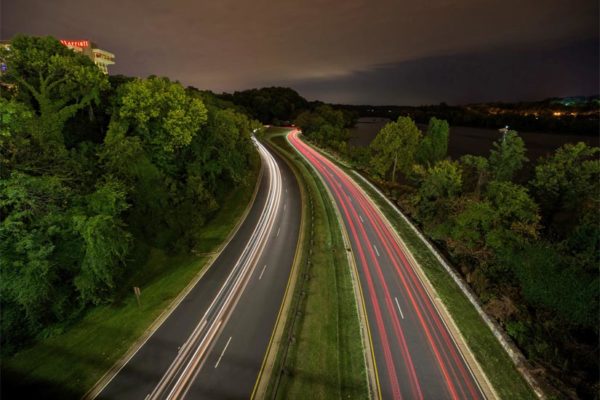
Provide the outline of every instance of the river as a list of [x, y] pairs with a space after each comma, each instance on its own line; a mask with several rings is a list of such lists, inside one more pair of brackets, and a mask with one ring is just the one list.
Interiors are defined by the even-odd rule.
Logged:
[[[461, 155], [470, 154], [488, 156], [493, 142], [500, 138], [501, 134], [498, 130], [482, 128], [464, 127], [450, 127], [448, 153], [454, 159], [458, 159]], [[527, 157], [533, 161], [540, 157], [551, 153], [557, 148], [566, 143], [575, 143], [581, 141], [593, 146], [600, 146], [599, 137], [554, 133], [532, 132], [520, 132], [527, 149]], [[350, 144], [357, 146], [368, 146], [382, 127], [391, 120], [384, 118], [360, 118], [354, 128], [351, 129], [351, 135]], [[417, 124], [422, 131], [426, 130], [426, 124]], [[518, 131], [518, 127], [513, 128]]]

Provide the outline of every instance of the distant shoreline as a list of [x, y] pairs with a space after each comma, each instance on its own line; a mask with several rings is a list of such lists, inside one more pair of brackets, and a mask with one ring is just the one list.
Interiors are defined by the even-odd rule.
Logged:
[[[492, 147], [492, 143], [501, 136], [496, 129], [461, 126], [450, 126], [449, 148], [448, 153], [454, 160], [465, 154], [471, 154], [485, 156], [489, 155], [489, 151]], [[583, 142], [591, 146], [600, 146], [600, 137], [577, 134], [568, 134], [557, 132], [518, 132], [524, 141], [527, 148], [527, 156], [532, 162], [540, 157], [551, 153], [557, 148], [567, 143]], [[349, 142], [351, 145], [365, 147], [373, 140], [377, 133], [390, 119], [382, 117], [365, 117], [358, 119], [356, 125], [350, 129], [351, 137]], [[426, 131], [427, 124], [416, 123], [422, 131]]]

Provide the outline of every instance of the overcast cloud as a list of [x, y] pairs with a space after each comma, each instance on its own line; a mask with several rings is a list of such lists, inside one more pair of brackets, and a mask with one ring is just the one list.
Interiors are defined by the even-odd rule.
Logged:
[[272, 1], [112, 0], [1, 0], [2, 4], [1, 36], [5, 40], [17, 33], [53, 36], [70, 39], [89, 39], [115, 54], [117, 63], [110, 72], [138, 76], [165, 75], [189, 85], [221, 92], [266, 85], [289, 85], [307, 97], [337, 102], [422, 104], [446, 101], [450, 103], [500, 99], [534, 98], [555, 95], [598, 94], [598, 2], [587, 0], [488, 1], [484, 0], [377, 1], [285, 0]]

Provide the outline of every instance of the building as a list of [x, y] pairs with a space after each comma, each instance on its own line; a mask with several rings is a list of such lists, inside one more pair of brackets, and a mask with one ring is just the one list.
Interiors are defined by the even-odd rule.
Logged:
[[[0, 89], [5, 89], [10, 90], [14, 89], [15, 85], [13, 84], [6, 83], [5, 81], [1, 80], [0, 81]], [[0, 77], [5, 73], [7, 69], [7, 65], [6, 65], [5, 61], [0, 59]], [[10, 41], [2, 40], [4, 41], [0, 41], [0, 49], [10, 49]]]
[[67, 47], [88, 57], [100, 68], [103, 73], [108, 74], [108, 65], [112, 65], [115, 64], [115, 55], [105, 50], [98, 48], [95, 43], [88, 40], [60, 40], [61, 43]]

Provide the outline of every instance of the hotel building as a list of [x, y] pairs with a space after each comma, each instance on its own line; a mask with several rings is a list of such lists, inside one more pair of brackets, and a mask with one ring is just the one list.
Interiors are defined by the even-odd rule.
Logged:
[[61, 43], [67, 47], [75, 51], [83, 54], [90, 58], [101, 70], [103, 73], [108, 74], [108, 65], [112, 65], [115, 64], [115, 55], [105, 50], [98, 48], [95, 43], [88, 40], [60, 40]]

